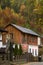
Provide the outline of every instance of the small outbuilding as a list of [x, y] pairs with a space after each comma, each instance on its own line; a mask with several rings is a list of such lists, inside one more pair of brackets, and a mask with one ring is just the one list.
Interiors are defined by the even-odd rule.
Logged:
[[7, 31], [3, 29], [0, 29], [0, 49], [2, 47], [6, 47], [4, 46], [3, 45], [3, 37], [4, 33], [7, 33]]

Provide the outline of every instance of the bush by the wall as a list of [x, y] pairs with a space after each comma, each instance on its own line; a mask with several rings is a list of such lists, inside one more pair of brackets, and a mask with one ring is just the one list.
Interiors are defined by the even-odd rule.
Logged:
[[17, 44], [15, 44], [14, 53], [14, 55], [17, 55], [18, 53], [18, 48]]
[[22, 48], [20, 44], [18, 51], [18, 55], [22, 55]]
[[18, 48], [18, 44], [15, 44], [14, 53], [14, 55], [22, 55], [22, 48], [20, 44], [19, 46], [19, 50]]

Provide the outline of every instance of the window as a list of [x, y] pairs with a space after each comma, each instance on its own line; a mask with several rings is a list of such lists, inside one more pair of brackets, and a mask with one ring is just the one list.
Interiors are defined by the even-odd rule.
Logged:
[[13, 33], [10, 33], [11, 39], [13, 39]]
[[35, 49], [35, 54], [37, 57], [37, 49]]
[[10, 37], [9, 33], [8, 35], [7, 33], [6, 38], [9, 39]]
[[2, 46], [2, 34], [0, 34], [0, 49]]
[[32, 55], [34, 55], [34, 49], [32, 49]]
[[23, 34], [22, 42], [24, 43], [26, 41], [25, 38], [25, 34]]
[[31, 47], [29, 51], [30, 51], [31, 54]]
[[35, 37], [33, 36], [31, 36], [31, 41], [34, 42], [35, 41]]
[[36, 40], [34, 39], [36, 38], [32, 37], [32, 41]]
[[7, 39], [11, 39], [9, 38], [13, 39], [13, 33], [9, 33], [11, 34], [7, 34], [6, 38], [7, 36]]
[[8, 33], [6, 36], [6, 44], [10, 38], [10, 35]]
[[2, 34], [0, 34], [0, 41], [2, 41]]
[[27, 42], [29, 45], [29, 39], [30, 39], [27, 35]]

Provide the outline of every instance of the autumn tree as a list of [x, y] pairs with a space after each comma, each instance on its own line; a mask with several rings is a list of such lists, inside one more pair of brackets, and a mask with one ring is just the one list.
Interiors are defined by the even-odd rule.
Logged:
[[[9, 23], [13, 22], [11, 23], [17, 23], [15, 24], [21, 25], [25, 27], [30, 28], [37, 32], [37, 31], [42, 33], [43, 35], [43, 0], [0, 0], [0, 25], [1, 27], [5, 25], [4, 24]], [[41, 30], [41, 31], [40, 32], [40, 30]]]
[[11, 5], [11, 4], [10, 0], [2, 0], [4, 1], [1, 0], [0, 2], [2, 9], [7, 8], [5, 7], [10, 7]]
[[6, 25], [7, 24], [12, 23], [21, 24], [25, 22], [24, 18], [22, 18], [24, 17], [19, 14], [15, 13], [13, 9], [11, 9], [8, 7], [4, 8], [6, 9], [0, 9], [0, 26], [2, 27]]

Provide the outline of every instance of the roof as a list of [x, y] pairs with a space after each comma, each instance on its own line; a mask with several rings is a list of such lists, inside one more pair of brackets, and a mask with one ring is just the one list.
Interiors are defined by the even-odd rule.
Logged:
[[24, 33], [31, 34], [31, 35], [40, 36], [38, 34], [31, 30], [20, 26], [13, 24], [11, 24], [11, 25], [19, 30]]
[[14, 27], [24, 33], [33, 35], [37, 36], [41, 36], [40, 35], [30, 29], [25, 28], [21, 26], [14, 24], [10, 24], [6, 25], [4, 29], [10, 25]]
[[0, 32], [8, 32], [6, 30], [2, 29], [0, 29]]

